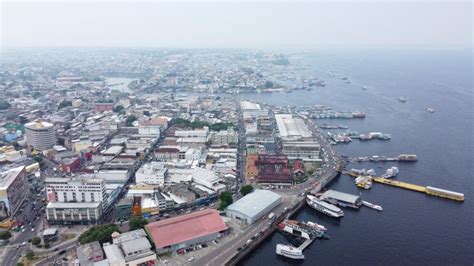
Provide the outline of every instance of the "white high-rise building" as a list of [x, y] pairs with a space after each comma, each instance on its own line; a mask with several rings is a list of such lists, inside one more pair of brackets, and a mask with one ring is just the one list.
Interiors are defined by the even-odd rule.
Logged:
[[28, 144], [36, 149], [41, 150], [46, 150], [52, 148], [56, 143], [56, 139], [55, 132], [53, 124], [41, 120], [37, 120], [32, 122], [25, 124], [26, 138]]
[[168, 172], [168, 170], [162, 162], [153, 162], [145, 164], [140, 168], [139, 168], [135, 175], [137, 184], [147, 184], [160, 185], [164, 184], [166, 176], [167, 176]]
[[48, 178], [45, 180], [47, 191], [47, 197], [49, 202], [46, 208], [46, 215], [47, 219], [50, 224], [65, 224], [78, 223], [83, 224], [98, 223], [102, 216], [103, 211], [107, 208], [107, 197], [105, 183], [103, 179], [94, 178], [90, 175], [70, 178]]
[[84, 176], [69, 178], [48, 178], [45, 180], [48, 199], [51, 202], [105, 202], [107, 197], [105, 183], [103, 179], [94, 178], [92, 175], [82, 175]]

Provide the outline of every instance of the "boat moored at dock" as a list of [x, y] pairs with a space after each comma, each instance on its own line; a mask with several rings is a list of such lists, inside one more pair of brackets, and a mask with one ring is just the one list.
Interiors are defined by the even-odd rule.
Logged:
[[276, 254], [289, 258], [294, 259], [304, 259], [305, 257], [301, 249], [297, 248], [287, 245], [281, 244], [277, 244], [276, 247]]
[[363, 205], [370, 208], [374, 209], [378, 211], [382, 211], [384, 209], [380, 206], [366, 201], [362, 201], [362, 205]]
[[319, 199], [315, 196], [309, 195], [307, 195], [306, 201], [308, 205], [314, 209], [331, 217], [338, 218], [343, 217], [344, 215], [343, 211], [339, 208], [336, 206]]

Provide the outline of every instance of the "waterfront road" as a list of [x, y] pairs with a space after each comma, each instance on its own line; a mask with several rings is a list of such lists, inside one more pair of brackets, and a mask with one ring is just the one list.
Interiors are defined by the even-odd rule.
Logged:
[[[206, 255], [200, 258], [193, 262], [193, 266], [194, 265], [222, 266], [223, 265], [238, 252], [238, 248], [241, 247], [254, 236], [261, 231], [263, 231], [271, 226], [271, 222], [268, 218], [264, 218], [247, 227], [243, 232], [236, 236], [231, 240], [221, 245], [217, 248]], [[277, 216], [284, 211], [284, 208], [287, 207], [289, 202], [284, 203], [280, 205], [275, 209], [273, 211]]]

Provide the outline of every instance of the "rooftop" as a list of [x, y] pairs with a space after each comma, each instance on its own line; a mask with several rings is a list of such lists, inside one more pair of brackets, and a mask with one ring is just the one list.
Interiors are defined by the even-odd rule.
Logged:
[[305, 138], [312, 137], [312, 133], [301, 118], [295, 117], [291, 114], [276, 114], [275, 118], [280, 136], [283, 138], [293, 137], [300, 138]]
[[26, 129], [27, 128], [34, 129], [45, 129], [52, 128], [53, 126], [53, 124], [40, 120], [36, 120], [25, 124]]
[[358, 196], [346, 193], [333, 190], [327, 190], [327, 191], [323, 193], [323, 197], [336, 199], [339, 200], [346, 202], [355, 203], [361, 198]]
[[133, 254], [140, 251], [149, 250], [151, 249], [151, 245], [146, 237], [142, 237], [138, 238], [121, 243], [122, 249], [124, 253], [127, 257], [128, 254]]
[[208, 209], [201, 211], [199, 211], [189, 214], [171, 218], [146, 225], [146, 229], [155, 243], [156, 248], [160, 248], [181, 243], [185, 241], [208, 235], [213, 233], [217, 233], [228, 229], [223, 220], [217, 211], [212, 209]]
[[26, 167], [24, 166], [20, 166], [13, 168], [4, 172], [0, 173], [0, 189], [7, 189], [16, 178], [23, 170]]
[[245, 196], [227, 207], [227, 210], [237, 211], [250, 217], [252, 217], [256, 215], [272, 203], [281, 199], [281, 196], [278, 194], [268, 190], [264, 190], [256, 189], [255, 191]]

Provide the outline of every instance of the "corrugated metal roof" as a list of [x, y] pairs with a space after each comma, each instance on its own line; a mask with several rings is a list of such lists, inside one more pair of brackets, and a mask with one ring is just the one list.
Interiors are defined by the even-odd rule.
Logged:
[[268, 190], [262, 190], [256, 189], [255, 191], [245, 196], [234, 203], [227, 207], [227, 210], [236, 211], [241, 213], [249, 217], [253, 217], [273, 203], [281, 199], [281, 196], [278, 194]]
[[333, 190], [327, 190], [327, 191], [323, 193], [323, 197], [328, 198], [330, 198], [343, 201], [345, 202], [354, 203], [355, 203], [361, 198], [358, 196], [346, 193]]
[[212, 209], [207, 209], [205, 210], [196, 212], [189, 214], [171, 218], [146, 225], [146, 230], [151, 236], [155, 244], [156, 248], [161, 248], [181, 243], [185, 241], [223, 231], [228, 229], [223, 220], [217, 211]]

